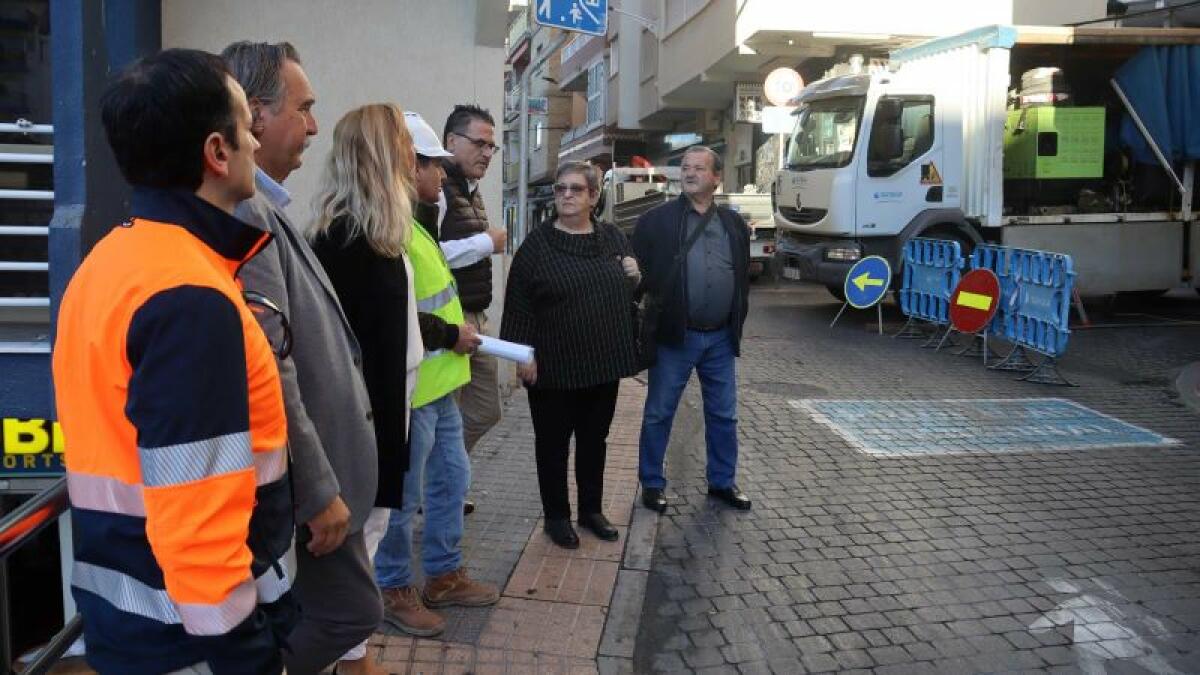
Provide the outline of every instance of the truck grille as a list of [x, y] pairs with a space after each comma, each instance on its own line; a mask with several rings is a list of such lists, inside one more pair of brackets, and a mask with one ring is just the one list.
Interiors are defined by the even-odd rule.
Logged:
[[799, 224], [812, 224], [817, 222], [824, 218], [827, 213], [827, 209], [813, 208], [803, 208], [799, 209], [781, 206], [779, 209], [781, 215], [789, 221]]

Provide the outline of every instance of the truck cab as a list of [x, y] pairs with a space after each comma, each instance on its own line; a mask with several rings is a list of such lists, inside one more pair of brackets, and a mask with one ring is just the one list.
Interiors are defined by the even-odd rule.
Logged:
[[812, 84], [801, 93], [784, 164], [773, 187], [778, 254], [783, 277], [822, 283], [839, 295], [847, 270], [862, 257], [879, 254], [895, 264], [903, 243], [916, 232], [936, 231], [940, 236], [958, 239], [966, 246], [979, 239], [960, 211], [958, 187], [944, 178], [958, 174], [955, 158], [962, 153], [953, 140], [961, 135], [949, 129], [945, 107], [931, 83], [883, 71], [832, 77]]

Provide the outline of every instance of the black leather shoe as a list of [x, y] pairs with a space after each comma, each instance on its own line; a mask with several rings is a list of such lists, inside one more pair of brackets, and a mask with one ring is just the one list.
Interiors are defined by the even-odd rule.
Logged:
[[729, 506], [739, 510], [749, 510], [752, 506], [751, 500], [735, 485], [725, 488], [717, 488], [709, 487], [708, 494], [717, 498], [724, 502]]
[[568, 519], [551, 519], [545, 521], [544, 529], [554, 543], [559, 546], [566, 549], [575, 549], [579, 547], [580, 542], [577, 534]]
[[602, 513], [596, 513], [592, 514], [581, 514], [578, 520], [578, 525], [591, 531], [598, 537], [603, 540], [610, 541], [616, 541], [619, 537], [619, 532], [608, 520]]
[[475, 503], [470, 500], [464, 500], [463, 511], [464, 515], [469, 515], [473, 513], [476, 509]]
[[668, 503], [662, 488], [642, 488], [642, 502], [645, 507], [660, 513], [665, 513]]

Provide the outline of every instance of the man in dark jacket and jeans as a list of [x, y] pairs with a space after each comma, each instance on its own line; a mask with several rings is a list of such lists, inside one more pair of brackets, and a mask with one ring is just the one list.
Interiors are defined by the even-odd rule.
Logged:
[[[644, 271], [645, 289], [661, 298], [663, 306], [657, 333], [657, 362], [650, 370], [640, 440], [639, 476], [644, 506], [660, 512], [666, 510], [664, 458], [678, 402], [694, 368], [699, 376], [704, 406], [708, 493], [737, 509], [749, 509], [752, 501], [734, 484], [738, 454], [735, 356], [740, 356], [740, 341], [748, 306], [749, 229], [740, 215], [713, 202], [722, 164], [719, 154], [704, 146], [693, 146], [684, 153], [681, 169], [684, 194], [678, 199], [651, 210], [639, 217], [632, 243]], [[704, 231], [685, 254], [682, 248], [700, 226]], [[672, 273], [678, 255], [684, 255], [680, 271]], [[711, 218], [706, 218], [710, 209], [717, 209]]]

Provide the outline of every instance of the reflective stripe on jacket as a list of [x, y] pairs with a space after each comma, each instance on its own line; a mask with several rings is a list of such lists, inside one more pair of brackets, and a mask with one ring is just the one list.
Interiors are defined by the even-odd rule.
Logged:
[[268, 667], [278, 661], [280, 621], [290, 601], [288, 578], [280, 563], [292, 537], [291, 498], [287, 480], [286, 421], [274, 353], [246, 305], [234, 276], [237, 268], [265, 246], [271, 239], [188, 192], [136, 189], [132, 221], [106, 234], [82, 263], [67, 288], [59, 314], [53, 364], [58, 414], [63, 429], [75, 544], [73, 592], [83, 618], [89, 661], [100, 672], [160, 673], [207, 661], [216, 673]]
[[[412, 237], [408, 252], [413, 271], [413, 281], [418, 311], [434, 315], [453, 325], [463, 325], [464, 317], [453, 277], [439, 246], [419, 223], [414, 223]], [[469, 357], [447, 350], [427, 352], [418, 372], [418, 378], [411, 405], [415, 408], [426, 405], [451, 393], [470, 381]]]

